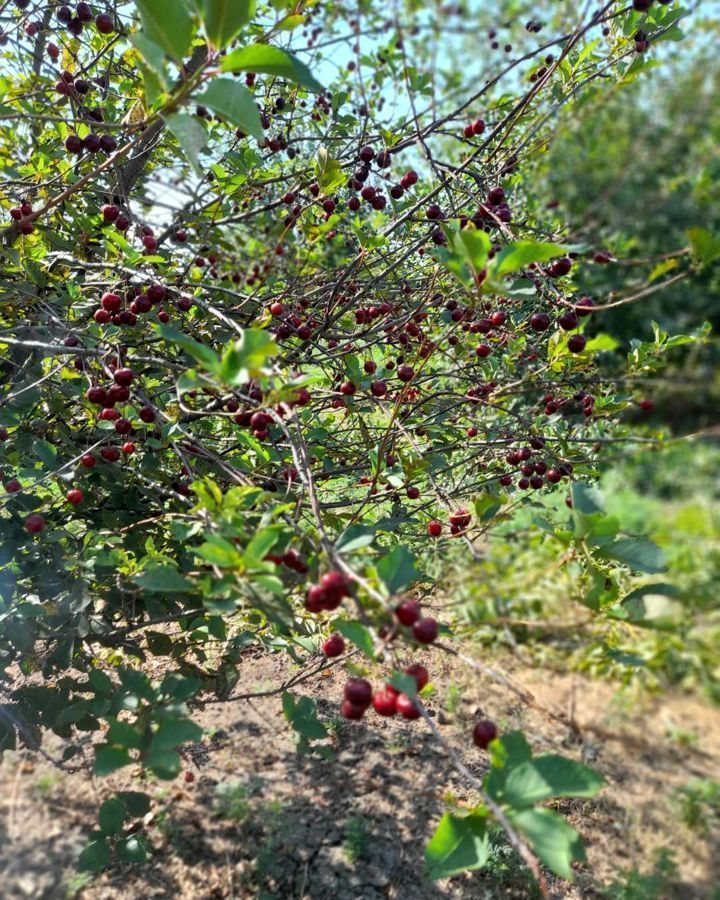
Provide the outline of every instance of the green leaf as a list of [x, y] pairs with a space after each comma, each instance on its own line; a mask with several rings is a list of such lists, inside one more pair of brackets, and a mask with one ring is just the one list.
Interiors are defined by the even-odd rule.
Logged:
[[88, 682], [95, 693], [105, 694], [109, 694], [113, 692], [115, 686], [111, 678], [105, 673], [98, 669], [93, 669], [88, 676]]
[[110, 726], [107, 733], [108, 742], [121, 747], [138, 749], [142, 748], [144, 735], [140, 728], [126, 721], [114, 719], [110, 721]]
[[257, 329], [245, 329], [240, 339], [232, 343], [223, 354], [219, 368], [219, 376], [225, 384], [234, 385], [243, 384], [250, 378], [258, 377], [264, 373], [267, 360], [274, 356], [280, 351], [270, 333]]
[[180, 64], [193, 39], [194, 28], [191, 16], [183, 2], [174, 3], [170, 11], [167, 0], [135, 0], [139, 12], [144, 36], [163, 50], [165, 54]]
[[167, 91], [168, 85], [167, 74], [165, 64], [165, 53], [162, 47], [150, 40], [146, 35], [141, 32], [134, 32], [130, 37], [130, 41], [140, 54], [147, 67], [154, 75], [158, 80], [162, 88]]
[[173, 751], [167, 750], [151, 752], [143, 761], [144, 766], [149, 769], [159, 778], [165, 780], [173, 780], [179, 773], [181, 765], [181, 760], [179, 754]]
[[567, 880], [574, 879], [571, 864], [574, 860], [582, 862], [586, 859], [583, 845], [577, 833], [562, 816], [555, 811], [543, 808], [538, 808], [508, 813], [512, 823], [527, 839], [539, 860], [554, 873]]
[[182, 332], [168, 325], [161, 324], [156, 327], [160, 334], [167, 342], [175, 344], [180, 347], [190, 356], [202, 364], [211, 372], [217, 372], [220, 366], [220, 362], [216, 354], [208, 347], [190, 338]]
[[102, 831], [107, 834], [115, 834], [121, 830], [127, 813], [126, 807], [122, 800], [117, 797], [113, 797], [103, 802], [99, 811], [99, 824]]
[[197, 117], [178, 113], [165, 115], [164, 119], [169, 129], [178, 142], [183, 152], [197, 175], [201, 177], [203, 173], [199, 161], [199, 156], [207, 142], [207, 132]]
[[253, 44], [230, 53], [223, 61], [221, 67], [222, 71], [249, 71], [274, 75], [285, 79], [315, 91], [322, 91], [323, 87], [315, 78], [307, 66], [294, 56], [277, 47], [264, 44]]
[[556, 257], [565, 255], [567, 249], [560, 245], [547, 242], [519, 241], [506, 246], [492, 260], [489, 268], [492, 277], [498, 278], [526, 267], [533, 262], [546, 262]]
[[327, 727], [319, 721], [315, 702], [310, 697], [302, 696], [297, 700], [288, 692], [284, 692], [282, 696], [283, 710], [286, 718], [294, 730], [305, 740], [321, 740], [327, 735]]
[[256, 0], [200, 0], [200, 11], [206, 35], [213, 46], [219, 50], [224, 49], [250, 20], [255, 12]]
[[396, 546], [380, 560], [377, 566], [377, 572], [391, 594], [403, 589], [421, 576], [420, 572], [416, 569], [413, 555], [406, 546]]
[[192, 590], [193, 586], [191, 582], [186, 579], [171, 566], [154, 565], [134, 577], [134, 582], [148, 592], [186, 592]]
[[150, 746], [151, 755], [161, 751], [171, 750], [183, 743], [199, 741], [203, 735], [203, 729], [189, 719], [181, 718], [162, 722], [157, 732], [153, 735]]
[[487, 811], [481, 808], [464, 817], [447, 812], [442, 818], [425, 851], [425, 858], [430, 878], [435, 880], [452, 876], [464, 871], [481, 868], [488, 860], [490, 851], [487, 821]]
[[663, 550], [651, 540], [646, 538], [620, 538], [612, 543], [597, 550], [599, 556], [626, 564], [632, 569], [649, 573], [655, 573], [662, 572], [666, 566], [666, 559]]
[[541, 801], [555, 797], [593, 797], [603, 785], [603, 778], [597, 773], [580, 763], [555, 755], [545, 755], [530, 760], [511, 769], [507, 776], [500, 797], [494, 797], [513, 807], [520, 808], [533, 805]]
[[342, 169], [338, 161], [330, 157], [326, 147], [320, 146], [317, 152], [316, 167], [316, 175], [318, 184], [324, 193], [329, 194], [345, 180]]
[[707, 230], [703, 228], [697, 227], [696, 228], [688, 229], [687, 234], [690, 241], [693, 256], [699, 260], [704, 265], [708, 265], [720, 257], [720, 235], [713, 235]]
[[370, 545], [373, 541], [375, 537], [376, 526], [357, 524], [347, 529], [337, 538], [335, 546], [338, 552], [347, 553]]
[[150, 796], [146, 793], [135, 791], [122, 791], [117, 795], [125, 805], [128, 815], [137, 818], [143, 816], [149, 811], [151, 803]]
[[107, 744], [101, 744], [94, 747], [95, 755], [94, 766], [93, 770], [96, 775], [103, 776], [108, 774], [131, 763], [132, 759], [127, 749], [123, 747], [117, 747]]
[[242, 564], [242, 556], [235, 546], [229, 541], [215, 535], [208, 535], [206, 541], [198, 547], [195, 551], [200, 557], [210, 563], [221, 567], [236, 568]]
[[572, 509], [582, 514], [589, 515], [603, 511], [602, 498], [597, 490], [580, 482], [574, 482], [571, 489]]
[[147, 839], [144, 835], [135, 833], [123, 837], [118, 840], [115, 845], [115, 850], [119, 858], [124, 861], [134, 863], [142, 862], [148, 859], [151, 854], [151, 848]]
[[216, 78], [209, 85], [203, 94], [195, 97], [197, 103], [208, 107], [225, 120], [240, 128], [244, 132], [253, 136], [260, 142], [264, 139], [260, 116], [253, 96], [245, 86], [237, 83], [233, 79]]
[[110, 851], [105, 838], [103, 837], [89, 841], [79, 856], [78, 861], [78, 869], [82, 871], [100, 871], [110, 864]]
[[358, 621], [338, 621], [336, 625], [337, 630], [354, 644], [371, 659], [374, 659], [374, 647], [371, 633], [363, 624]]

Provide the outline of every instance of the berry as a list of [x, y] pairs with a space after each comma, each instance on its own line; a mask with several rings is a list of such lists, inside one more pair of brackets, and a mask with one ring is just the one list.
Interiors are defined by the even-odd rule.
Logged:
[[420, 718], [421, 714], [416, 702], [406, 694], [402, 693], [396, 697], [396, 708], [403, 718], [410, 720], [414, 720]]
[[345, 700], [358, 707], [366, 708], [370, 705], [372, 697], [372, 688], [370, 682], [363, 678], [351, 677], [347, 681], [344, 687], [344, 696]]
[[439, 632], [437, 621], [434, 618], [428, 617], [417, 620], [412, 627], [414, 637], [419, 642], [423, 644], [431, 644], [436, 640]]
[[395, 715], [397, 711], [397, 694], [393, 691], [385, 689], [373, 693], [372, 702], [372, 706], [379, 715], [386, 717]]
[[83, 492], [80, 488], [76, 488], [68, 491], [66, 495], [66, 499], [70, 504], [75, 505], [82, 503], [84, 496]]
[[353, 720], [358, 720], [362, 719], [367, 708], [367, 705], [356, 705], [346, 699], [341, 702], [341, 713], [346, 719]]
[[407, 626], [412, 626], [420, 617], [421, 613], [421, 609], [419, 601], [415, 599], [411, 599], [398, 604], [395, 609], [395, 615], [400, 623]]
[[476, 746], [484, 750], [487, 748], [491, 741], [497, 738], [498, 732], [495, 723], [489, 720], [482, 720], [475, 724], [473, 731], [473, 740]]
[[99, 33], [106, 35], [113, 33], [114, 29], [113, 17], [108, 14], [99, 14], [95, 19], [95, 24]]
[[442, 532], [442, 524], [439, 520], [434, 520], [429, 522], [427, 528], [428, 534], [433, 537], [439, 537]]
[[342, 636], [336, 633], [326, 639], [322, 645], [322, 652], [329, 658], [340, 657], [345, 651], [345, 642]]
[[420, 691], [429, 683], [429, 674], [426, 668], [421, 664], [417, 663], [413, 663], [405, 669], [405, 673], [415, 678], [417, 686], [417, 690]]
[[113, 376], [115, 383], [119, 385], [128, 386], [132, 383], [134, 376], [133, 370], [128, 368], [120, 368], [115, 371]]
[[384, 397], [387, 393], [388, 388], [386, 382], [382, 380], [378, 380], [372, 382], [370, 387], [372, 395], [379, 398]]
[[572, 334], [568, 340], [567, 345], [569, 350], [573, 353], [580, 353], [586, 348], [586, 339], [584, 335], [580, 334]]
[[24, 526], [28, 533], [35, 534], [40, 533], [44, 528], [46, 523], [44, 517], [41, 515], [36, 513], [28, 516], [25, 521]]
[[17, 479], [11, 479], [3, 485], [5, 490], [7, 494], [19, 492], [23, 489], [20, 483]]
[[82, 466], [86, 468], [90, 468], [94, 467], [97, 461], [95, 456], [89, 453], [83, 455], [80, 460]]

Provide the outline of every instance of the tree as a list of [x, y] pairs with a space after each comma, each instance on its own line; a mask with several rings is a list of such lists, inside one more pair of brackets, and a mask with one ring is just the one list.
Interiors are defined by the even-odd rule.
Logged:
[[[436, 877], [485, 864], [489, 821], [499, 824], [546, 891], [540, 863], [566, 878], [583, 851], [576, 833], [558, 814], [536, 805], [554, 796], [593, 796], [601, 780], [584, 766], [553, 756], [534, 757], [522, 734], [494, 735], [492, 722], [475, 731], [476, 744], [490, 751], [490, 771], [482, 781], [462, 766], [421, 700], [428, 673], [405, 665], [408, 650], [451, 635], [452, 624], [423, 613], [416, 592], [431, 596], [430, 555], [479, 554], [476, 542], [512, 508], [553, 490], [567, 493], [573, 523], [567, 541], [583, 547], [590, 606], [602, 616], [615, 569], [661, 567], [654, 545], [598, 528], [600, 510], [588, 486], [608, 444], [631, 436], [622, 416], [642, 398], [642, 377], [659, 369], [668, 348], [705, 339], [708, 329], [673, 338], [659, 330], [623, 360], [613, 336], [586, 328], [611, 303], [579, 293], [575, 275], [612, 262], [605, 249], [578, 242], [528, 180], [556, 116], [566, 107], [582, 113], [582, 97], [634, 79], [659, 42], [676, 36], [687, 12], [663, 2], [642, 13], [610, 1], [569, 22], [552, 4], [534, 6], [530, 22], [497, 8], [481, 64], [458, 68], [451, 56], [475, 21], [464, 5], [395, 10], [367, 2], [349, 23], [342, 4], [143, 0], [95, 9], [18, 1], [3, 26], [7, 60], [0, 139], [6, 176], [2, 324], [3, 405], [1, 458], [4, 483], [0, 653], [7, 678], [21, 673], [3, 704], [1, 747], [38, 746], [46, 729], [66, 738], [68, 766], [89, 733], [99, 776], [137, 761], [160, 779], [178, 775], [180, 744], [199, 739], [191, 708], [206, 691], [237, 697], [238, 635], [249, 632], [260, 646], [306, 647], [308, 677], [351, 651], [384, 670], [385, 688], [356, 677], [347, 684], [341, 710], [352, 720], [374, 711], [422, 719], [481, 796], [478, 807], [446, 815], [428, 846], [428, 865]], [[80, 864], [90, 868], [144, 857], [148, 846], [125, 828], [147, 809], [147, 796], [119, 794], [105, 802]], [[302, 751], [321, 751], [326, 729], [311, 700], [283, 686], [283, 705]], [[720, 255], [717, 236], [699, 230], [691, 248], [677, 253], [676, 273], [689, 280]], [[148, 655], [167, 658], [167, 675], [156, 684], [142, 671]]]

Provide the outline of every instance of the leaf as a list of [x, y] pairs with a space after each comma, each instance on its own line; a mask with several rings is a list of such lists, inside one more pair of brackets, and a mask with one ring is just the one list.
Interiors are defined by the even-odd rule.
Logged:
[[207, 134], [203, 126], [196, 117], [184, 114], [175, 113], [166, 115], [164, 119], [169, 129], [178, 142], [183, 152], [197, 175], [202, 176], [202, 171], [199, 161], [199, 156], [207, 142]]
[[347, 553], [370, 545], [373, 541], [375, 537], [376, 526], [358, 524], [352, 526], [344, 531], [337, 539], [335, 545], [337, 551]]
[[720, 257], [720, 235], [712, 235], [708, 230], [698, 227], [688, 229], [687, 234], [690, 241], [692, 253], [704, 265], [708, 265]]
[[229, 541], [215, 535], [208, 535], [206, 541], [198, 547], [195, 551], [199, 556], [210, 563], [221, 567], [236, 568], [240, 566], [242, 562], [242, 556], [235, 546]]
[[143, 762], [146, 768], [150, 769], [158, 778], [165, 780], [172, 780], [179, 774], [181, 763], [179, 754], [173, 751], [166, 750], [153, 752], [144, 758]]
[[602, 499], [599, 492], [594, 488], [588, 486], [580, 482], [574, 482], [571, 489], [572, 509], [582, 514], [589, 515], [603, 511]]
[[317, 151], [316, 168], [316, 175], [318, 184], [324, 193], [330, 193], [345, 180], [342, 169], [338, 161], [330, 157], [326, 147], [320, 146]]
[[245, 86], [237, 83], [231, 79], [216, 78], [209, 85], [204, 93], [195, 98], [197, 103], [208, 107], [224, 119], [260, 141], [264, 139], [260, 116], [252, 95]]
[[183, 2], [174, 3], [169, 11], [167, 0], [135, 0], [139, 12], [144, 36], [159, 47], [169, 56], [180, 64], [193, 39], [194, 31], [192, 19], [188, 10]]
[[159, 81], [163, 89], [167, 90], [168, 86], [167, 74], [165, 64], [165, 54], [163, 48], [149, 39], [146, 35], [141, 32], [135, 32], [130, 36], [130, 40], [133, 45], [140, 54], [145, 64], [152, 72]]
[[498, 278], [523, 268], [533, 262], [546, 262], [556, 257], [565, 255], [567, 249], [561, 245], [547, 242], [519, 241], [506, 246], [491, 261], [489, 269], [492, 277]]
[[150, 796], [146, 793], [135, 791], [123, 791], [118, 793], [118, 797], [125, 805], [128, 815], [137, 818], [143, 816], [149, 811], [151, 803]]
[[234, 51], [223, 60], [221, 67], [222, 71], [250, 71], [278, 76], [315, 91], [322, 91], [323, 87], [315, 78], [307, 66], [293, 55], [277, 47], [258, 43]]
[[624, 563], [634, 570], [652, 573], [662, 572], [666, 566], [666, 559], [663, 550], [651, 540], [646, 538], [620, 538], [612, 543], [597, 550], [598, 556]]
[[150, 745], [151, 754], [161, 751], [171, 750], [184, 743], [199, 741], [203, 735], [203, 729], [188, 718], [163, 721], [157, 731], [153, 736]]
[[327, 733], [327, 727], [319, 721], [315, 702], [310, 697], [302, 696], [297, 700], [288, 692], [284, 692], [282, 696], [283, 711], [287, 720], [295, 731], [306, 740], [316, 740], [323, 739]]
[[584, 862], [586, 858], [584, 848], [579, 836], [563, 817], [553, 810], [540, 808], [508, 813], [512, 823], [528, 840], [533, 850], [543, 864], [549, 868], [552, 872], [569, 881], [573, 879], [573, 872], [571, 864], [574, 860]]
[[171, 326], [162, 324], [156, 327], [161, 336], [168, 342], [177, 345], [197, 361], [201, 363], [211, 372], [217, 372], [219, 368], [220, 364], [218, 357], [210, 348], [194, 340]]
[[380, 560], [377, 566], [378, 574], [385, 584], [388, 590], [392, 594], [404, 588], [420, 577], [421, 573], [416, 569], [413, 555], [406, 546], [396, 546]]
[[124, 861], [134, 863], [142, 862], [148, 859], [151, 854], [150, 844], [145, 836], [141, 834], [134, 833], [123, 837], [118, 840], [115, 845], [115, 850], [119, 858]]
[[192, 590], [193, 586], [191, 582], [186, 579], [171, 566], [154, 565], [134, 577], [134, 582], [147, 591], [163, 593], [172, 592], [186, 592]]
[[336, 625], [337, 630], [354, 644], [367, 655], [370, 659], [374, 659], [374, 651], [373, 640], [370, 631], [363, 624], [358, 621], [338, 621]]
[[488, 861], [490, 849], [486, 810], [481, 808], [464, 817], [448, 812], [442, 818], [425, 851], [425, 856], [429, 877], [434, 880], [450, 877], [464, 871], [481, 868]]
[[126, 807], [122, 800], [117, 797], [113, 797], [103, 802], [99, 811], [99, 824], [102, 831], [107, 834], [115, 834], [121, 830], [127, 813]]
[[127, 749], [122, 747], [117, 747], [107, 744], [103, 744], [94, 746], [95, 756], [93, 772], [97, 775], [102, 776], [109, 774], [114, 771], [131, 763], [132, 759]]
[[521, 808], [555, 797], [592, 797], [599, 791], [604, 782], [600, 775], [582, 764], [556, 755], [550, 754], [531, 759], [511, 769], [507, 776], [500, 796], [495, 798], [512, 807]]
[[201, 0], [200, 7], [200, 12], [204, 27], [205, 33], [213, 46], [218, 50], [224, 49], [251, 19], [255, 12], [256, 0]]
[[264, 373], [264, 368], [267, 360], [276, 355], [280, 351], [271, 335], [264, 331], [257, 329], [245, 329], [240, 339], [232, 343], [223, 354], [220, 364], [218, 374], [224, 383], [232, 386], [245, 383], [248, 379], [258, 377]]
[[89, 841], [79, 856], [77, 865], [79, 870], [84, 871], [99, 871], [105, 868], [110, 863], [110, 850], [104, 837]]

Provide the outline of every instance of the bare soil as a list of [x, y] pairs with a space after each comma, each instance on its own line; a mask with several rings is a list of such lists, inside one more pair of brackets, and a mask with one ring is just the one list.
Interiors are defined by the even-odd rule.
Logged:
[[[488, 869], [433, 884], [423, 874], [423, 849], [449, 801], [471, 805], [477, 800], [450, 765], [422, 721], [385, 720], [372, 713], [359, 723], [339, 720], [338, 703], [346, 673], [337, 666], [297, 690], [316, 699], [321, 716], [332, 722], [332, 759], [299, 756], [278, 696], [206, 706], [197, 718], [209, 732], [202, 742], [184, 748], [184, 771], [174, 783], [142, 782], [138, 770], [126, 769], [107, 779], [59, 772], [41, 756], [25, 751], [5, 755], [0, 770], [1, 797], [0, 828], [0, 898], [111, 900], [254, 898], [265, 900], [423, 900], [535, 897], [535, 888], [515, 856], [500, 846]], [[473, 671], [463, 661], [426, 655], [437, 694], [427, 702], [442, 730], [479, 776], [488, 764], [467, 738], [479, 714], [492, 716], [503, 730], [524, 729], [536, 752], [560, 752], [592, 765], [606, 777], [606, 788], [593, 801], [563, 801], [557, 805], [584, 837], [589, 865], [578, 869], [575, 883], [550, 878], [552, 896], [574, 900], [618, 895], [607, 887], [621, 870], [651, 871], [657, 849], [668, 847], [678, 868], [656, 891], [627, 897], [690, 900], [713, 897], [720, 878], [720, 833], [681, 824], [674, 792], [694, 778], [720, 777], [720, 711], [694, 698], [680, 695], [622, 704], [616, 686], [549, 670], [520, 668], [512, 658], [491, 663], [535, 698], [532, 705], [497, 681]], [[117, 864], [99, 876], [78, 877], [74, 862], [96, 820], [99, 803], [118, 789], [148, 789], [156, 800], [142, 827], [154, 847], [151, 861], [138, 865]], [[293, 674], [286, 657], [264, 655], [247, 657], [241, 670], [242, 691], [268, 690]], [[547, 712], [570, 716], [581, 726], [578, 733]]]

